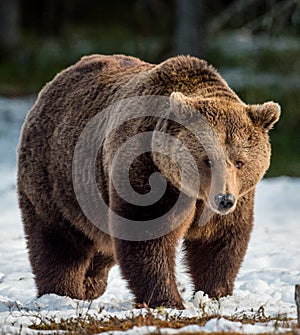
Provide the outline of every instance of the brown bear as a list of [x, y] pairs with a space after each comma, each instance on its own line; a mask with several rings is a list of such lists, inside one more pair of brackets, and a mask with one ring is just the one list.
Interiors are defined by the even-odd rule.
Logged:
[[[214, 68], [201, 59], [185, 56], [173, 57], [156, 66], [132, 57], [120, 55], [94, 55], [81, 58], [79, 62], [63, 71], [42, 89], [23, 126], [18, 153], [18, 195], [30, 259], [39, 295], [54, 293], [80, 299], [93, 299], [103, 294], [107, 284], [108, 271], [117, 262], [134, 295], [137, 305], [160, 306], [184, 308], [176, 285], [174, 272], [176, 247], [182, 238], [186, 260], [196, 291], [202, 290], [211, 297], [218, 297], [232, 294], [234, 281], [246, 251], [252, 228], [255, 186], [269, 168], [270, 150], [268, 132], [280, 117], [280, 106], [272, 101], [259, 105], [247, 105], [240, 100]], [[129, 179], [132, 190], [144, 197], [156, 186], [164, 185], [164, 195], [153, 204], [133, 204], [126, 198], [127, 192], [121, 173], [124, 158], [113, 161], [118, 148], [133, 137], [128, 155], [137, 154], [129, 167]], [[89, 198], [89, 176], [86, 172], [90, 152], [96, 144], [99, 133], [105, 133], [105, 138], [96, 152], [95, 169], [96, 186], [109, 210], [96, 215], [97, 224], [82, 210], [82, 201], [91, 209], [98, 207], [97, 200]], [[164, 97], [169, 103], [158, 106], [150, 102], [157, 115], [139, 115], [139, 102], [132, 108], [134, 116], [115, 127], [109, 127], [125, 113], [120, 107], [108, 109], [120, 101], [133, 98], [143, 98], [151, 96]], [[218, 151], [206, 130], [207, 143], [203, 144], [189, 127], [197, 125], [198, 118], [205, 119], [218, 143]], [[96, 129], [83, 148], [78, 148], [80, 137], [91, 120], [98, 117]], [[122, 217], [142, 227], [142, 233], [134, 238], [126, 234], [133, 226], [126, 226]], [[147, 232], [147, 223], [158, 217], [164, 217], [155, 227], [156, 235]], [[165, 145], [172, 155], [172, 159], [150, 147], [155, 144], [156, 149]], [[185, 172], [181, 176], [174, 161], [176, 157]], [[159, 137], [163, 132], [175, 140], [160, 141]], [[188, 150], [195, 161], [192, 165], [187, 157], [184, 150]], [[121, 191], [111, 182], [112, 178], [120, 181]], [[80, 202], [76, 193], [82, 188], [85, 193]], [[82, 170], [74, 168], [82, 156]], [[74, 182], [78, 176], [83, 179], [78, 188]], [[180, 197], [181, 205], [171, 212]], [[151, 183], [151, 176], [155, 174], [157, 183]], [[217, 175], [217, 182], [213, 181], [214, 170]], [[199, 176], [197, 183], [193, 175]], [[101, 229], [102, 224], [108, 229]], [[141, 133], [147, 137], [140, 138]]]

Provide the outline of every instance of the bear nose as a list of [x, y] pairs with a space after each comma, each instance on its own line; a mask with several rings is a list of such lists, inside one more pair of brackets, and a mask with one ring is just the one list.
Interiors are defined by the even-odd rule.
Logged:
[[215, 202], [218, 208], [218, 210], [223, 211], [229, 209], [234, 206], [235, 202], [235, 198], [233, 194], [227, 193], [226, 194], [220, 193], [215, 196]]

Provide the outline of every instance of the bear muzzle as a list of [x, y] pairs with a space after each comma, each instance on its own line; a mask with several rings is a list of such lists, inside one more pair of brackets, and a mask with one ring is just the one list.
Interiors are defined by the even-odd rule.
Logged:
[[213, 197], [213, 202], [211, 198], [208, 202], [208, 204], [211, 209], [214, 212], [218, 214], [225, 215], [230, 213], [233, 212], [236, 206], [236, 198], [233, 194], [229, 193], [219, 193]]

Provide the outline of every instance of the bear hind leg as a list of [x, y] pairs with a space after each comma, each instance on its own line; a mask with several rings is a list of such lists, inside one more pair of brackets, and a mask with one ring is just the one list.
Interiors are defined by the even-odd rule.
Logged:
[[38, 296], [52, 293], [78, 299], [86, 299], [84, 283], [87, 270], [95, 251], [93, 242], [76, 229], [68, 222], [57, 215], [55, 219], [51, 219], [50, 214], [48, 220], [41, 218], [36, 212], [34, 207], [24, 193], [19, 192], [19, 199], [29, 254], [30, 261], [38, 292]]
[[[92, 242], [79, 232], [75, 231], [71, 232], [69, 227], [68, 231], [52, 228], [48, 227], [46, 230], [42, 230], [34, 234], [30, 248], [31, 262], [36, 281], [39, 296], [49, 293], [54, 293], [63, 296], [67, 296], [78, 299], [85, 299], [85, 291], [84, 284], [85, 274], [91, 258], [93, 254], [93, 246]], [[43, 250], [39, 250], [39, 246], [32, 246], [37, 243], [42, 245]]]

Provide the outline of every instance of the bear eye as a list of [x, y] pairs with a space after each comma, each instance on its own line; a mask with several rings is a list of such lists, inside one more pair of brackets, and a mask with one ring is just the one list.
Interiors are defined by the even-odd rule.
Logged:
[[213, 163], [212, 160], [211, 160], [207, 158], [204, 162], [207, 167], [212, 168], [213, 167]]
[[241, 169], [243, 167], [244, 163], [241, 161], [236, 161], [235, 166], [237, 169]]

